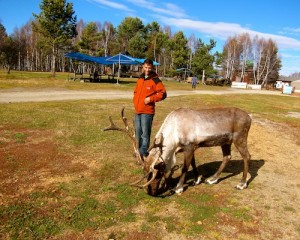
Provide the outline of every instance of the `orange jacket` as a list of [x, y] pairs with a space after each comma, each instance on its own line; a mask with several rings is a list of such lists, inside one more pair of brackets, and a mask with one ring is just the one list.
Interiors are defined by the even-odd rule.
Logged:
[[[166, 98], [167, 94], [166, 95], [166, 90], [163, 84], [155, 72], [151, 72], [151, 73], [145, 80], [145, 74], [143, 73], [137, 81], [134, 91], [133, 104], [134, 102], [135, 112], [138, 114], [154, 114], [155, 112], [155, 102], [161, 101], [162, 100]], [[147, 97], [150, 97], [150, 101], [151, 102], [146, 105], [143, 100]]]

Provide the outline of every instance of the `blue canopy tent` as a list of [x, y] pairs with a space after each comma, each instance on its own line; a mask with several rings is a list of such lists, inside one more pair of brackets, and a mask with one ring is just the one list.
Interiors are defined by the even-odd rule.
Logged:
[[[143, 63], [145, 59], [136, 58], [126, 55], [120, 53], [116, 55], [111, 57], [106, 58], [105, 62], [109, 62], [113, 64], [117, 63], [119, 65], [118, 72], [117, 85], [120, 77], [120, 74], [121, 64], [126, 65], [132, 65], [139, 64], [143, 64]], [[153, 65], [158, 66], [159, 64], [159, 63], [154, 61]]]
[[[120, 53], [114, 56], [106, 57], [96, 57], [76, 52], [72, 52], [65, 54], [65, 57], [79, 61], [97, 63], [103, 65], [112, 65], [117, 64], [119, 65], [118, 72], [117, 85], [119, 80], [120, 74], [121, 64], [124, 65], [134, 65], [143, 64], [143, 63], [145, 59], [136, 58], [126, 55]], [[160, 64], [159, 63], [155, 61], [153, 62], [154, 66], [158, 66]]]
[[[132, 56], [125, 55], [120, 53], [114, 56], [104, 57], [99, 57], [91, 56], [84, 54], [76, 52], [72, 52], [65, 54], [65, 58], [66, 57], [77, 60], [78, 61], [89, 62], [93, 62], [104, 65], [111, 65], [117, 63], [127, 65], [141, 64], [143, 63], [145, 59], [130, 57]], [[158, 62], [154, 61], [154, 66], [156, 66], [160, 65]]]
[[[80, 61], [81, 62], [94, 63], [102, 65], [107, 65], [106, 60], [105, 62], [106, 57], [97, 57], [91, 56], [84, 54], [76, 52], [71, 52], [64, 55], [64, 56], [70, 59], [70, 64], [72, 65], [69, 67], [73, 69], [73, 64], [72, 60]], [[76, 79], [77, 71], [79, 70], [79, 75], [81, 75], [81, 80], [83, 77], [83, 75], [81, 71], [78, 69], [77, 68], [76, 72], [74, 68], [74, 80]]]

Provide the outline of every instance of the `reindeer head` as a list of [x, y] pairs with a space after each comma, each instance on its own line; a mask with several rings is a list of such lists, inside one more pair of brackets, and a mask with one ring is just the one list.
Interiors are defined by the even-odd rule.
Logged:
[[155, 196], [159, 194], [160, 190], [160, 184], [165, 172], [165, 163], [162, 158], [163, 139], [163, 135], [162, 134], [157, 138], [155, 139], [153, 144], [149, 149], [148, 151], [149, 153], [148, 157], [144, 160], [144, 171], [147, 175], [147, 183], [143, 186], [147, 188], [147, 193], [152, 196]]

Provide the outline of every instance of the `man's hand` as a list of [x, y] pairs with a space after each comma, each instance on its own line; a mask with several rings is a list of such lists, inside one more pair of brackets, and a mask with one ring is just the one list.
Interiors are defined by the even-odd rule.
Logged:
[[146, 104], [150, 103], [150, 97], [146, 97], [144, 100], [145, 105], [148, 105]]

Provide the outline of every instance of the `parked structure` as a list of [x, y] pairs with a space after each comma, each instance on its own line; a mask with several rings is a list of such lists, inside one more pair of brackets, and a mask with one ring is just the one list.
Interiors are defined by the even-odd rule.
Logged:
[[291, 82], [291, 86], [294, 88], [294, 92], [300, 92], [300, 80], [296, 80]]

